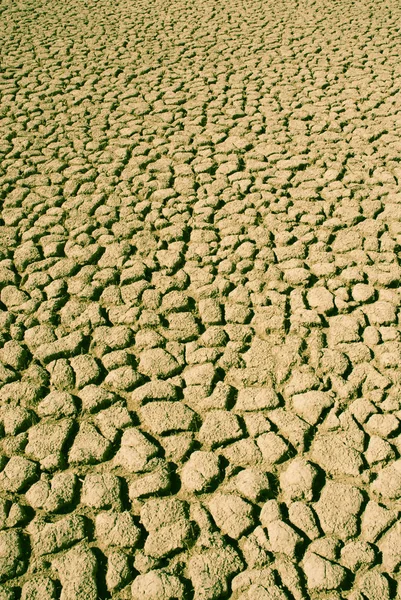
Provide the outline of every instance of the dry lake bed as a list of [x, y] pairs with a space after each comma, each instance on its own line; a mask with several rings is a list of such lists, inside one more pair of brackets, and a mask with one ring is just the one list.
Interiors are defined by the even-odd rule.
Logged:
[[0, 8], [0, 473], [0, 600], [401, 600], [401, 259], [401, 3], [394, 1], [198, 0], [4, 0]]

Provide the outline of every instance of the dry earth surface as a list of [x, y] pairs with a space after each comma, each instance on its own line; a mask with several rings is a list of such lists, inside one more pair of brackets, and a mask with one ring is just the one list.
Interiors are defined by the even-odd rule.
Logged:
[[401, 154], [401, 4], [395, 1], [150, 0], [6, 0], [1, 4], [0, 237], [0, 600], [220, 600], [387, 600], [401, 597], [401, 338], [400, 334]]

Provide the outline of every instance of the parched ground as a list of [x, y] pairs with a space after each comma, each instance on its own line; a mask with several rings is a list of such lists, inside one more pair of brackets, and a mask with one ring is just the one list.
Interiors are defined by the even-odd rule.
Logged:
[[398, 1], [190, 0], [5, 0], [1, 3], [0, 230], [0, 600], [401, 600], [401, 342], [400, 329], [401, 263], [401, 5]]

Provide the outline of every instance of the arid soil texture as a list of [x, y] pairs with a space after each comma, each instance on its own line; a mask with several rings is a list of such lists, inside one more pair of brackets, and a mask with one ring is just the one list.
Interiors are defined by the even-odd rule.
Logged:
[[0, 600], [401, 600], [401, 338], [400, 334], [401, 154], [401, 4], [395, 1], [198, 0], [6, 0], [1, 4], [0, 202]]

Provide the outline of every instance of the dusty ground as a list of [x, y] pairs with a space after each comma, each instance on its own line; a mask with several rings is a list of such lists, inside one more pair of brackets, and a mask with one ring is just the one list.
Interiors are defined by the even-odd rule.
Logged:
[[185, 600], [387, 600], [401, 597], [401, 370], [400, 302], [401, 180], [401, 4], [396, 2], [209, 0], [4, 1], [1, 7], [0, 236], [0, 600]]

